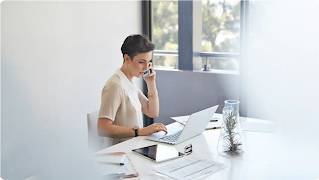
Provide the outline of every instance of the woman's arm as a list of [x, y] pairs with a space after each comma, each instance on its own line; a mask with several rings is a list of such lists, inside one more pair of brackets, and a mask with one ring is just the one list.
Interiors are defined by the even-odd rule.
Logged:
[[149, 97], [148, 98], [148, 105], [142, 108], [142, 112], [148, 116], [152, 118], [157, 118], [159, 114], [159, 99], [157, 90], [156, 85], [155, 79], [156, 77], [156, 73], [153, 68], [151, 62], [150, 64], [150, 70], [151, 74], [149, 76], [144, 79], [146, 81], [148, 90]]
[[[99, 118], [98, 121], [98, 135], [102, 137], [107, 136], [105, 137], [118, 138], [126, 138], [135, 137], [135, 129], [134, 131], [132, 126], [132, 128], [119, 126], [118, 125], [114, 125], [112, 120], [107, 118]], [[138, 135], [141, 136], [146, 136], [151, 134], [155, 132], [163, 131], [167, 133], [167, 129], [166, 128], [163, 124], [159, 123], [155, 123], [151, 125], [144, 128], [139, 129], [138, 131]]]
[[135, 135], [135, 131], [134, 133], [133, 127], [131, 128], [124, 127], [115, 125], [113, 125], [113, 121], [111, 119], [105, 118], [99, 118], [98, 121], [98, 135], [102, 137], [107, 136], [105, 137], [118, 138], [125, 138], [134, 137]]
[[149, 117], [153, 118], [157, 118], [159, 114], [159, 101], [157, 93], [156, 85], [154, 81], [153, 83], [149, 83], [147, 84], [148, 90], [148, 94], [151, 94], [155, 97], [149, 97], [148, 100], [148, 105], [143, 107], [141, 111]]

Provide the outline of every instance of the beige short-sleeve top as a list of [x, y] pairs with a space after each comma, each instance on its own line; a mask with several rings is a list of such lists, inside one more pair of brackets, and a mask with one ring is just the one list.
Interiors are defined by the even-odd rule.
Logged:
[[[107, 80], [107, 81], [102, 91], [101, 104], [99, 114], [99, 118], [107, 118], [112, 120], [115, 125], [131, 128], [135, 126], [143, 127], [143, 123], [142, 108], [148, 104], [148, 100], [147, 98], [136, 85], [129, 81], [125, 74], [119, 69]], [[121, 139], [113, 139], [113, 145], [124, 141], [130, 138], [123, 138]]]

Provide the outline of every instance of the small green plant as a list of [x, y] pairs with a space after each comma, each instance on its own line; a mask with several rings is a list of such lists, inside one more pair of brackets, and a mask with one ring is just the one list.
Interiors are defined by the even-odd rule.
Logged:
[[238, 133], [237, 133], [234, 131], [236, 126], [238, 122], [232, 111], [231, 111], [227, 117], [226, 118], [225, 122], [226, 130], [225, 143], [225, 153], [236, 156], [236, 155], [240, 155], [242, 148], [241, 150], [242, 143], [239, 142]]

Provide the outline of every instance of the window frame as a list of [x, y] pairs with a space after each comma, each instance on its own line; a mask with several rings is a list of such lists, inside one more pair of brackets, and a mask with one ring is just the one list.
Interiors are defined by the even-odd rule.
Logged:
[[[193, 26], [194, 15], [202, 13], [201, 9], [193, 5], [194, 0], [187, 1], [178, 1], [178, 17], [179, 30], [178, 37], [179, 51], [153, 50], [154, 55], [178, 55], [178, 70], [183, 70], [194, 71], [193, 63], [194, 65], [193, 58], [195, 57], [206, 58], [206, 64], [204, 64], [204, 71], [209, 71], [207, 64], [208, 58], [213, 57], [225, 57], [234, 58], [238, 59], [241, 67], [243, 58], [245, 51], [245, 43], [247, 27], [248, 9], [249, 0], [241, 0], [240, 13], [240, 44], [239, 53], [210, 52], [199, 52], [194, 50], [193, 33], [198, 27]], [[143, 5], [143, 12], [148, 12], [149, 17], [143, 18], [143, 33], [147, 35], [151, 40], [152, 36], [152, 2], [149, 0], [143, 0], [143, 4], [148, 4], [147, 6]]]

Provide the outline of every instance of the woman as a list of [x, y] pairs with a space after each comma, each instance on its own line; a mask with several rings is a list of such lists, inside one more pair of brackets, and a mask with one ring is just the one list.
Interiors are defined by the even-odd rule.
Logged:
[[[122, 67], [115, 72], [106, 83], [102, 91], [102, 100], [99, 114], [98, 125], [98, 131], [100, 136], [105, 136], [113, 138], [113, 144], [119, 143], [132, 137], [149, 135], [156, 132], [163, 131], [167, 133], [166, 127], [160, 123], [155, 123], [147, 127], [143, 128], [143, 123], [142, 112], [152, 118], [157, 118], [159, 113], [159, 103], [155, 80], [156, 74], [150, 61], [152, 60], [152, 52], [155, 48], [155, 45], [144, 35], [131, 35], [126, 38], [121, 48], [124, 61]], [[132, 82], [133, 77], [141, 78], [145, 71], [150, 70], [150, 75], [144, 79], [146, 81], [148, 90], [148, 99]]]

